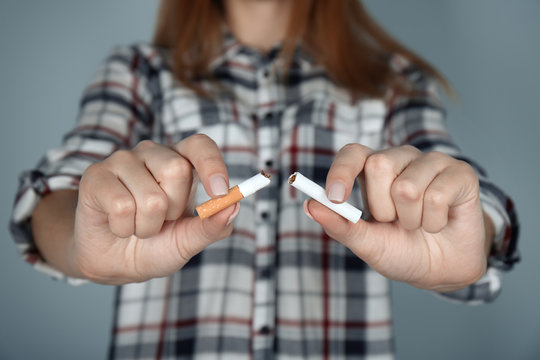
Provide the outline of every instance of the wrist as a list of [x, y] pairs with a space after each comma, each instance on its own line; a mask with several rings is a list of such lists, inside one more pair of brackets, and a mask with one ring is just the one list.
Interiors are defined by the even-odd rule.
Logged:
[[87, 277], [83, 273], [81, 269], [80, 258], [75, 241], [75, 237], [73, 233], [68, 238], [66, 242], [66, 247], [65, 251], [66, 257], [66, 268], [64, 271], [67, 276], [87, 280]]

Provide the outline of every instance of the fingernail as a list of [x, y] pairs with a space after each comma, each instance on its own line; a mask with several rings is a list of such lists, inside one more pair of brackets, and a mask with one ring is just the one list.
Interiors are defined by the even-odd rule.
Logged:
[[230, 215], [228, 220], [227, 221], [226, 226], [230, 225], [236, 218], [238, 216], [240, 208], [240, 204], [236, 203], [238, 204], [235, 204], [235, 209], [231, 215]]
[[303, 209], [305, 213], [310, 219], [314, 220], [314, 219], [310, 213], [307, 206], [308, 200], [304, 200], [303, 205]]
[[341, 182], [336, 182], [330, 186], [328, 193], [328, 199], [333, 202], [340, 203], [342, 203], [345, 199], [345, 193], [346, 189], [345, 185]]
[[220, 196], [225, 195], [228, 193], [228, 189], [227, 184], [224, 177], [220, 175], [217, 174], [210, 177], [210, 188], [214, 196]]

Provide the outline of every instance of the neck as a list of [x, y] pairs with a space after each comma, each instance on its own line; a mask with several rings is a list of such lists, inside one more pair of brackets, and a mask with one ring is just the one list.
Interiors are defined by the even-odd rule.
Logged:
[[284, 40], [286, 35], [289, 23], [289, 19], [293, 2], [289, 0], [224, 0], [227, 24], [235, 36], [240, 42], [263, 51], [268, 51], [277, 43]]

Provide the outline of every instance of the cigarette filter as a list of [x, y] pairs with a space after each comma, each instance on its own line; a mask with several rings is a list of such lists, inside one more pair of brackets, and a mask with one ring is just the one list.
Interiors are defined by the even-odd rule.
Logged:
[[267, 174], [261, 171], [260, 173], [229, 189], [228, 194], [218, 198], [213, 198], [198, 206], [196, 208], [198, 214], [201, 219], [205, 219], [226, 208], [236, 203], [245, 197], [251, 195], [270, 184], [270, 175]]
[[326, 195], [325, 189], [320, 186], [311, 180], [307, 178], [298, 172], [294, 172], [289, 178], [289, 184], [324, 205], [353, 223], [357, 223], [363, 212], [347, 202], [336, 204], [329, 200]]

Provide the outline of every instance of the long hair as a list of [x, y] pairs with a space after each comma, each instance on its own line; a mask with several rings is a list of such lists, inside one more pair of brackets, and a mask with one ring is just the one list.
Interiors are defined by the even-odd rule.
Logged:
[[[389, 88], [405, 89], [404, 80], [397, 77], [388, 60], [391, 55], [399, 54], [437, 80], [447, 92], [452, 92], [448, 83], [436, 69], [392, 37], [370, 16], [360, 0], [303, 0], [294, 2], [291, 19], [280, 55], [289, 63], [297, 45], [300, 41], [315, 59], [324, 66], [331, 79], [356, 94], [381, 98]], [[155, 45], [172, 50], [173, 71], [176, 77], [189, 87], [199, 90], [194, 80], [201, 77], [209, 76], [209, 65], [221, 49], [223, 33], [224, 10], [221, 0], [162, 0], [159, 12], [153, 41]]]

